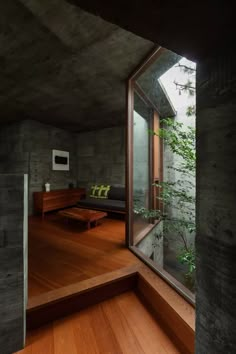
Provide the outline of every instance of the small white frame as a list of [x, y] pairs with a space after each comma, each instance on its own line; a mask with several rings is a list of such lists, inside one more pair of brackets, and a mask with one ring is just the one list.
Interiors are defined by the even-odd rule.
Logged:
[[[52, 170], [69, 171], [69, 152], [65, 151], [62, 151], [53, 149], [52, 152]], [[66, 164], [64, 163], [57, 163], [56, 160], [57, 156], [58, 157], [66, 158], [67, 160]]]

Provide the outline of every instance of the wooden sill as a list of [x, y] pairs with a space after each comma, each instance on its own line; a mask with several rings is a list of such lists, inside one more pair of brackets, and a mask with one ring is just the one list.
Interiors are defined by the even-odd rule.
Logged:
[[169, 335], [169, 336], [179, 349], [181, 353], [185, 354], [194, 353], [195, 327], [195, 308], [191, 305], [162, 279], [154, 274], [151, 270], [144, 266], [144, 267], [139, 270], [137, 290], [140, 297], [156, 317], [158, 321]]
[[161, 278], [179, 294], [188, 302], [194, 307], [195, 307], [195, 295], [182, 284], [156, 263], [153, 261], [135, 246], [130, 246], [129, 249], [149, 267], [153, 271]]
[[137, 246], [144, 238], [148, 236], [151, 231], [157, 226], [158, 223], [159, 225], [160, 220], [156, 220], [154, 223], [150, 224], [148, 224], [146, 228], [139, 233], [135, 238], [134, 242], [134, 246]]

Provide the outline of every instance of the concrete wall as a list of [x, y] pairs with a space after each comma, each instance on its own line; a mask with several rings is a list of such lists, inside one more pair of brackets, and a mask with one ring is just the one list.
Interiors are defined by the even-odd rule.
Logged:
[[[133, 121], [134, 119], [133, 128], [133, 199], [134, 209], [138, 211], [138, 209], [143, 208], [149, 209], [149, 134], [148, 132], [149, 124], [148, 120], [150, 111], [142, 109], [142, 115], [138, 113], [134, 110], [133, 115]], [[137, 211], [133, 218], [133, 230], [134, 240], [147, 225], [149, 221], [145, 218], [143, 218]], [[143, 108], [146, 107], [142, 101]]]
[[29, 167], [29, 151], [25, 151], [24, 146], [24, 136], [23, 127], [22, 123], [13, 124], [1, 127], [0, 132], [0, 173], [28, 173]]
[[[29, 177], [29, 215], [33, 210], [33, 192], [43, 190], [44, 184], [48, 181], [53, 189], [68, 188], [69, 183], [80, 186], [87, 187], [94, 183], [125, 184], [125, 127], [120, 127], [108, 128], [86, 133], [76, 134], [31, 120], [26, 120], [20, 123], [14, 124], [3, 127], [0, 132], [0, 173], [27, 173]], [[52, 171], [52, 149], [70, 151], [70, 171]]]
[[196, 324], [196, 354], [220, 354], [224, 353], [231, 354], [235, 353], [236, 343], [236, 279], [235, 275], [236, 265], [236, 176], [236, 167], [235, 163], [236, 151], [236, 94], [235, 85], [236, 79], [235, 54], [225, 50], [210, 60], [198, 63], [197, 78], [197, 235], [196, 239], [197, 261]]
[[17, 175], [1, 174], [0, 177], [0, 350], [2, 354], [10, 354], [22, 348], [25, 340], [25, 315], [27, 300], [27, 207], [27, 175]]
[[[34, 191], [40, 191], [44, 189], [44, 184], [48, 181], [51, 185], [51, 189], [55, 189], [68, 188], [69, 183], [76, 185], [77, 168], [76, 145], [76, 135], [67, 131], [60, 129], [34, 121], [26, 120], [18, 124], [13, 124], [2, 128], [0, 134], [0, 172], [5, 173], [27, 173], [29, 177], [29, 215], [33, 210], [32, 196]], [[70, 171], [52, 171], [52, 149], [70, 151]]]
[[125, 127], [119, 127], [109, 128], [88, 132], [78, 134], [77, 138], [78, 174], [77, 173], [78, 186], [83, 187], [88, 187], [94, 183], [116, 184], [125, 185]]
[[159, 266], [163, 267], [163, 221], [159, 222], [156, 227], [149, 233], [147, 235], [142, 241], [137, 244], [137, 248], [141, 251], [147, 256], [150, 257], [153, 253], [153, 261], [159, 265]]
[[[195, 106], [196, 102], [196, 95], [190, 96], [188, 92], [182, 91], [180, 95], [173, 80], [180, 84], [184, 84], [190, 79], [193, 87], [195, 84], [195, 73], [188, 75], [175, 65], [161, 77], [161, 81], [176, 111], [176, 115], [173, 119], [175, 122], [183, 124], [182, 130], [188, 131], [187, 127], [195, 128], [196, 119], [195, 115], [187, 116], [186, 113], [188, 106]], [[188, 176], [178, 171], [183, 160], [179, 155], [173, 152], [167, 144], [164, 144], [163, 161], [163, 177], [165, 182], [175, 183], [179, 190], [184, 189], [188, 196], [195, 198], [196, 193], [195, 186], [195, 176]], [[185, 203], [180, 206], [179, 198], [174, 198], [170, 206], [165, 207], [169, 217], [173, 219], [183, 220], [195, 222], [195, 203]], [[176, 236], [176, 231], [165, 229], [165, 242], [175, 258], [177, 257], [179, 250], [183, 248], [183, 242], [179, 236]], [[194, 247], [195, 237], [195, 233], [190, 233], [183, 227], [181, 231], [190, 245]], [[195, 67], [194, 63], [184, 58], [182, 58], [179, 63], [188, 67]]]
[[[43, 190], [44, 184], [48, 181], [51, 185], [50, 189], [59, 189], [68, 188], [70, 182], [76, 186], [77, 161], [76, 156], [76, 135], [70, 132], [37, 122], [31, 121], [25, 121], [22, 128], [24, 135], [24, 151], [29, 152], [29, 210], [32, 211], [32, 192]], [[52, 149], [69, 151], [70, 155], [69, 159], [70, 167], [70, 171], [56, 171], [52, 170]]]
[[[135, 111], [134, 112], [134, 116], [133, 139], [133, 191], [134, 197], [141, 198], [142, 206], [148, 207], [145, 202], [145, 196], [148, 196], [149, 186], [149, 137], [148, 128], [149, 130], [148, 118], [142, 116]], [[142, 192], [140, 196], [140, 191]]]

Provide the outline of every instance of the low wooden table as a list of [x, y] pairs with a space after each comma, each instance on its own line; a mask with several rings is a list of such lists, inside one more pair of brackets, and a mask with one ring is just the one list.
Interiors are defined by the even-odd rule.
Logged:
[[72, 207], [74, 208], [70, 208], [63, 210], [59, 211], [58, 214], [65, 217], [69, 219], [73, 219], [85, 222], [86, 224], [87, 222], [87, 228], [90, 229], [91, 225], [91, 224], [93, 221], [96, 227], [97, 225], [97, 221], [107, 216], [107, 213], [105, 212], [87, 209], [78, 208], [76, 207]]

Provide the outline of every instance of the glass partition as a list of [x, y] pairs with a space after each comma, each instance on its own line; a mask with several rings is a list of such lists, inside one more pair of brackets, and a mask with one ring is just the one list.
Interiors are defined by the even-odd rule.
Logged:
[[130, 208], [129, 227], [129, 233], [130, 247], [151, 266], [156, 270], [179, 291], [193, 302], [195, 275], [195, 251], [194, 247], [195, 235], [195, 97], [195, 86], [196, 64], [163, 48], [159, 48], [140, 68], [132, 77], [129, 82], [129, 130], [128, 134], [130, 151], [128, 155], [129, 175], [129, 204]]
[[142, 99], [141, 99], [135, 91], [134, 94], [133, 126], [133, 198], [133, 236], [135, 241], [146, 228], [149, 223], [149, 218], [146, 218], [143, 211], [151, 208], [150, 199], [150, 136], [149, 131], [151, 127], [150, 123], [152, 116], [152, 111]]

